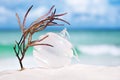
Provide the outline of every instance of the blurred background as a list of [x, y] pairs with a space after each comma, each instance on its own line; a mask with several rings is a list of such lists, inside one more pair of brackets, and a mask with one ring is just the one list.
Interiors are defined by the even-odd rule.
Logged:
[[[57, 13], [62, 13], [67, 12], [68, 14], [63, 17], [64, 19], [68, 21], [72, 25], [66, 25], [62, 27], [58, 26], [51, 27], [51, 26], [46, 28], [45, 30], [38, 33], [34, 36], [34, 39], [36, 39], [41, 35], [50, 31], [54, 32], [59, 33], [62, 29], [67, 28], [71, 38], [70, 39], [78, 54], [79, 55], [80, 63], [85, 64], [104, 65], [111, 66], [115, 66], [120, 65], [120, 0], [25, 0], [0, 0], [0, 64], [3, 59], [10, 58], [15, 58], [15, 53], [14, 55], [13, 47], [15, 43], [15, 40], [19, 40], [21, 33], [15, 15], [16, 11], [17, 12], [22, 20], [25, 13], [28, 8], [32, 5], [34, 5], [34, 6], [30, 12], [30, 14], [28, 15], [26, 27], [30, 25], [34, 20], [48, 11], [52, 5], [56, 5], [55, 6], [57, 10]], [[27, 56], [31, 56], [33, 48], [30, 48], [27, 52]]]

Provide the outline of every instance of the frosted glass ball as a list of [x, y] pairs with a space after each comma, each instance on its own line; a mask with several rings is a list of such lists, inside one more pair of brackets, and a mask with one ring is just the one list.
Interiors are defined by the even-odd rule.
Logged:
[[62, 36], [58, 34], [51, 32], [48, 33], [44, 35], [40, 36], [39, 40], [48, 35], [48, 37], [42, 41], [38, 43], [42, 44], [43, 43], [52, 45], [53, 47], [42, 45], [34, 46], [33, 52], [33, 56], [35, 57], [37, 64], [38, 62], [39, 67], [50, 68], [57, 68], [65, 66], [70, 64], [71, 63], [71, 59], [73, 56], [73, 52], [72, 48], [73, 48], [71, 43], [65, 38], [66, 37], [62, 35]]

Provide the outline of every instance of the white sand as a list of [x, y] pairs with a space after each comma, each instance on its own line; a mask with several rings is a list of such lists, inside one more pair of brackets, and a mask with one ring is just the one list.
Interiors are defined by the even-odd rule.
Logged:
[[72, 65], [61, 68], [57, 69], [48, 69], [38, 68], [26, 69], [23, 71], [14, 71], [16, 70], [12, 71], [13, 70], [7, 71], [9, 70], [5, 71], [1, 71], [0, 74], [0, 80], [120, 80], [120, 66], [116, 67], [99, 66], [89, 65], [77, 64]]

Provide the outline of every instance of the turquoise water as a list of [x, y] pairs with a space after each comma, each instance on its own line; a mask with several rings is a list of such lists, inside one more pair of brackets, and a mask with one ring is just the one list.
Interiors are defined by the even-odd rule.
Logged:
[[[84, 64], [88, 64], [105, 65], [110, 65], [114, 66], [116, 65], [120, 65], [120, 31], [69, 31], [70, 35], [70, 40], [75, 48], [75, 49], [77, 52], [79, 56], [80, 62]], [[14, 50], [13, 52], [13, 48], [15, 41], [15, 40], [19, 40], [19, 39], [21, 35], [22, 34], [18, 31], [0, 31], [0, 59], [8, 58], [13, 57], [15, 57]], [[43, 31], [45, 32], [40, 32], [34, 35], [33, 39], [37, 39], [39, 35], [45, 34], [46, 33], [50, 31]], [[27, 52], [27, 56], [32, 55], [32, 52], [33, 48], [31, 47]], [[60, 31], [56, 31], [57, 34]]]

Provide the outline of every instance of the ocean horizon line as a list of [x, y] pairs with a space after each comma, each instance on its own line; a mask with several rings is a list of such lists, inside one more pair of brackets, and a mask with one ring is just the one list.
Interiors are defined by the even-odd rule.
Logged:
[[[54, 27], [50, 28], [51, 27], [47, 28], [43, 31], [59, 31], [65, 29], [63, 28], [67, 28], [67, 30], [72, 31], [120, 31], [120, 28], [73, 28], [69, 27], [71, 28], [67, 27], [63, 27], [53, 28]], [[0, 29], [0, 33], [2, 31], [20, 31], [20, 29], [18, 28], [12, 29], [14, 28], [10, 29], [9, 28], [5, 29]]]

